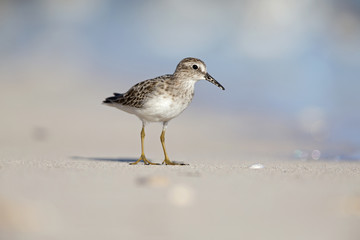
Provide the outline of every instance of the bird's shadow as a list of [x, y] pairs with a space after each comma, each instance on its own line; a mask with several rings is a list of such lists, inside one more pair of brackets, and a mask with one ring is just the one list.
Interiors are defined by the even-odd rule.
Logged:
[[113, 158], [95, 157], [90, 157], [74, 156], [69, 157], [74, 160], [84, 160], [99, 161], [116, 162], [129, 163], [133, 163], [137, 161], [139, 159], [131, 158]]

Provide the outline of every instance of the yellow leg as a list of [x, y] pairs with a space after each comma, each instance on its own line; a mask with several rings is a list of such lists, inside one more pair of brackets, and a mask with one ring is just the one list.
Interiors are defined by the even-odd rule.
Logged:
[[146, 159], [144, 152], [144, 142], [145, 134], [144, 125], [143, 125], [141, 133], [141, 155], [139, 159], [135, 162], [134, 163], [130, 163], [130, 165], [135, 165], [141, 161], [141, 160], [144, 161], [145, 165], [160, 165], [156, 163], [153, 163], [150, 161]]
[[187, 165], [183, 163], [178, 163], [170, 161], [170, 160], [167, 154], [165, 144], [165, 129], [163, 129], [160, 137], [161, 142], [164, 153], [165, 159], [162, 163], [162, 164], [171, 165]]

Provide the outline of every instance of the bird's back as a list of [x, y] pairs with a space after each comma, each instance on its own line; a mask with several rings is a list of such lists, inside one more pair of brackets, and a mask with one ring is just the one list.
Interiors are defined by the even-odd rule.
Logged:
[[149, 95], [156, 91], [157, 86], [162, 85], [167, 79], [171, 78], [172, 74], [167, 74], [155, 78], [146, 80], [138, 83], [132, 87], [125, 93], [122, 94], [118, 93], [114, 93], [114, 96], [106, 98], [103, 102], [104, 104], [112, 106], [116, 105], [120, 105], [137, 108], [142, 108], [147, 99]]

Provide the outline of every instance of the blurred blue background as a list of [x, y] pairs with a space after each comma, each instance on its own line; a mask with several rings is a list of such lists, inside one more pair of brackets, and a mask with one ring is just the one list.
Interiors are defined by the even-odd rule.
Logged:
[[[160, 1], [78, 0], [67, 1], [53, 0], [2, 0], [0, 4], [0, 79], [3, 91], [19, 92], [18, 88], [4, 87], [14, 84], [30, 91], [29, 85], [48, 91], [54, 83], [59, 94], [64, 97], [69, 90], [61, 88], [61, 82], [69, 82], [86, 90], [88, 86], [102, 86], [110, 91], [125, 91], [136, 82], [174, 71], [176, 65], [184, 57], [196, 57], [205, 61], [209, 71], [226, 89], [225, 93], [207, 82], [197, 83], [195, 108], [230, 115], [251, 115], [264, 122], [274, 121], [293, 129], [297, 138], [311, 139], [328, 146], [328, 158], [358, 159], [360, 155], [360, 115], [358, 106], [360, 102], [360, 0], [308, 0], [300, 1], [290, 0], [226, 1]], [[303, 152], [296, 150], [293, 154], [301, 158]], [[94, 96], [99, 103], [106, 96]], [[343, 146], [332, 153], [331, 146]], [[11, 99], [2, 99], [11, 107]], [[267, 129], [270, 138], [276, 134]]]

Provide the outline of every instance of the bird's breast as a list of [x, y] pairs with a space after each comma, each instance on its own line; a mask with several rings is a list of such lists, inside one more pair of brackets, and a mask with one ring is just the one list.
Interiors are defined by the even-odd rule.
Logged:
[[140, 118], [143, 118], [148, 121], [158, 122], [159, 121], [168, 121], [177, 116], [186, 109], [191, 102], [194, 94], [194, 89], [193, 85], [185, 86], [172, 86], [156, 92], [150, 96], [148, 98], [141, 109], [139, 109]]

